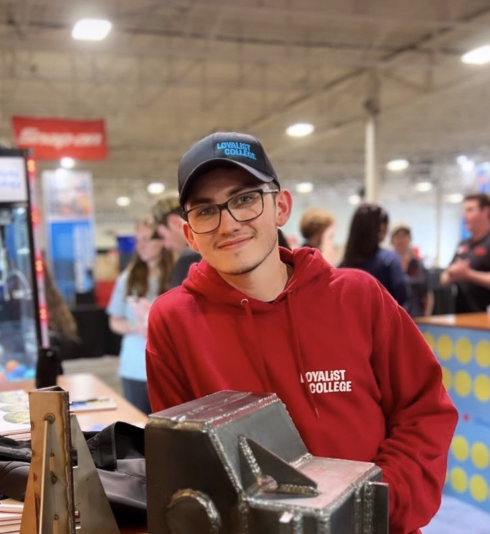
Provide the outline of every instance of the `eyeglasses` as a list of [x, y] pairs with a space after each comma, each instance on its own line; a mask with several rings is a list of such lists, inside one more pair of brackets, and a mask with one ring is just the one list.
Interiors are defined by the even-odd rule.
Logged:
[[259, 217], [264, 212], [264, 195], [278, 193], [278, 190], [269, 190], [257, 189], [241, 193], [220, 204], [204, 204], [190, 210], [183, 212], [182, 216], [188, 223], [192, 231], [197, 234], [204, 234], [213, 232], [220, 227], [222, 210], [226, 209], [236, 222], [246, 222], [251, 221]]

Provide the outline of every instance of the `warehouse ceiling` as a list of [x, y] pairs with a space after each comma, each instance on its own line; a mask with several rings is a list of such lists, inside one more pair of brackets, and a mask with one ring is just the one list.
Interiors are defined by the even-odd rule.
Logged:
[[[455, 157], [463, 153], [482, 161], [489, 160], [490, 66], [464, 65], [459, 57], [472, 48], [490, 43], [490, 1], [484, 0], [250, 0], [246, 3], [229, 0], [110, 0], [90, 3], [71, 0], [0, 0], [0, 141], [13, 146], [12, 115], [82, 119], [105, 119], [109, 145], [109, 158], [103, 162], [83, 162], [77, 166], [93, 173], [97, 222], [112, 223], [139, 216], [154, 200], [146, 190], [147, 183], [159, 181], [174, 189], [179, 158], [196, 139], [216, 130], [244, 131], [260, 137], [284, 183], [291, 188], [298, 182], [311, 181], [317, 190], [337, 188], [345, 193], [362, 185], [364, 177], [364, 133], [367, 110], [377, 110], [378, 155], [383, 183], [396, 180], [383, 169], [385, 161], [402, 157], [411, 161], [408, 180], [434, 179], [441, 173], [453, 184]], [[74, 23], [82, 17], [108, 18], [114, 26], [106, 40], [99, 42], [74, 41], [70, 36]], [[284, 133], [287, 126], [297, 122], [313, 123], [315, 133], [303, 139], [291, 138]], [[129, 208], [119, 208], [114, 199], [124, 193], [134, 200]], [[40, 170], [56, 168], [56, 162], [39, 162]]]

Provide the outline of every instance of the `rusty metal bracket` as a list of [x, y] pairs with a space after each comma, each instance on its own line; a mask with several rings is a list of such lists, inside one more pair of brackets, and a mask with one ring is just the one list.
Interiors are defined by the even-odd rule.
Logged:
[[29, 392], [32, 457], [27, 486], [20, 534], [101, 534], [119, 534], [119, 530], [78, 422], [75, 415], [69, 413], [69, 394], [60, 387], [50, 387]]

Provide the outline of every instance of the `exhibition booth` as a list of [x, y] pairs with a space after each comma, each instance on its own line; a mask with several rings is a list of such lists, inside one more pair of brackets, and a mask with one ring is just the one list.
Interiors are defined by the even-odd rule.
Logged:
[[486, 313], [471, 313], [458, 315], [445, 315], [420, 318], [416, 321], [426, 340], [441, 364], [444, 384], [459, 413], [459, 421], [453, 439], [449, 456], [447, 479], [444, 491], [476, 506], [490, 513], [490, 320], [490, 315]]

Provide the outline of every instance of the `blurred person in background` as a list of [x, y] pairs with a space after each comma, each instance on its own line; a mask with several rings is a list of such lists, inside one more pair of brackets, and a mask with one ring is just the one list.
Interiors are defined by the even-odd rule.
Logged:
[[50, 347], [56, 351], [59, 364], [59, 372], [62, 373], [62, 366], [61, 361], [65, 359], [70, 359], [84, 356], [82, 342], [79, 336], [78, 329], [75, 319], [64, 298], [56, 285], [50, 267], [45, 264], [44, 269], [44, 281], [46, 304], [48, 311], [48, 323]]
[[48, 325], [50, 333], [50, 340], [54, 343], [78, 343], [81, 341], [78, 334], [77, 324], [66, 302], [55, 283], [50, 269], [45, 264], [44, 274], [44, 278], [46, 302], [49, 314], [49, 321]]
[[432, 311], [434, 299], [433, 294], [428, 288], [428, 272], [415, 249], [412, 246], [411, 230], [409, 226], [405, 224], [397, 224], [391, 231], [391, 243], [395, 251], [399, 256], [408, 291], [408, 299], [404, 306], [407, 312], [413, 317], [430, 315]]
[[318, 249], [322, 252], [323, 257], [332, 265], [336, 265], [338, 260], [334, 244], [335, 220], [333, 216], [327, 211], [323, 209], [315, 207], [310, 207], [303, 212], [300, 221], [300, 232], [305, 241], [301, 246], [307, 246]]
[[457, 291], [455, 309], [455, 313], [485, 312], [490, 304], [490, 197], [485, 193], [468, 194], [463, 201], [463, 217], [466, 228], [471, 233], [471, 237], [460, 242], [450, 265], [441, 275], [440, 280], [443, 285], [455, 284]]
[[132, 260], [128, 266], [119, 276], [114, 287], [107, 310], [111, 330], [122, 336], [119, 371], [125, 398], [146, 414], [150, 413], [150, 407], [147, 388], [145, 353], [149, 309], [155, 298], [169, 289], [170, 276], [174, 264], [172, 252], [166, 249], [162, 239], [155, 237], [155, 224], [152, 216], [148, 215], [137, 222], [136, 229], [135, 252]]
[[398, 303], [402, 306], [406, 303], [408, 296], [406, 284], [398, 255], [394, 251], [385, 249], [380, 246], [387, 234], [389, 219], [387, 212], [379, 205], [367, 203], [362, 203], [356, 210], [352, 218], [344, 256], [340, 266], [364, 270], [379, 280]]
[[190, 248], [185, 237], [183, 229], [184, 220], [181, 218], [182, 211], [177, 194], [169, 193], [157, 201], [153, 207], [152, 212], [156, 226], [158, 236], [161, 238], [166, 249], [173, 252], [177, 257], [170, 279], [170, 288], [174, 288], [180, 285], [187, 278], [188, 272], [192, 264], [199, 262], [201, 258], [200, 254]]

